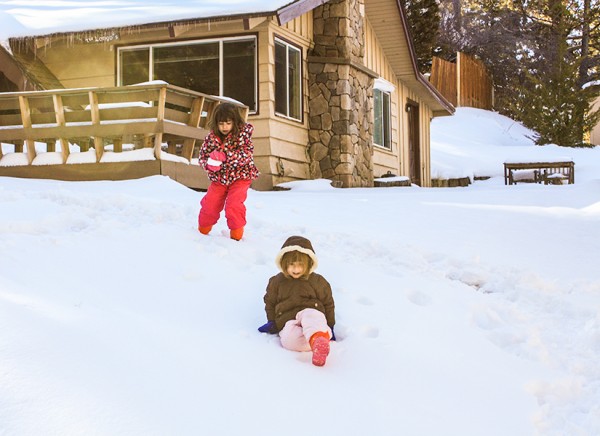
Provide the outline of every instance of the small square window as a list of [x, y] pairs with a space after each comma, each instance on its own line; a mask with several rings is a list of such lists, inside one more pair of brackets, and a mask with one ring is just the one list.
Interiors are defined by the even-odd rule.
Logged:
[[386, 92], [376, 88], [373, 90], [374, 96], [374, 125], [373, 140], [374, 144], [391, 150], [391, 96], [389, 92]]

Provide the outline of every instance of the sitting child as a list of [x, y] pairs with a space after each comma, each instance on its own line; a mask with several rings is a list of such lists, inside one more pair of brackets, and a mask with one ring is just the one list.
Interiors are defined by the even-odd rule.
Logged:
[[291, 236], [285, 242], [276, 257], [276, 264], [282, 272], [270, 278], [264, 298], [267, 323], [259, 328], [260, 332], [279, 333], [283, 348], [295, 351], [312, 351], [312, 363], [317, 366], [324, 366], [330, 349], [329, 343], [333, 335], [333, 329], [335, 322], [334, 307], [331, 286], [323, 276], [313, 272], [319, 264], [310, 240], [300, 236]]

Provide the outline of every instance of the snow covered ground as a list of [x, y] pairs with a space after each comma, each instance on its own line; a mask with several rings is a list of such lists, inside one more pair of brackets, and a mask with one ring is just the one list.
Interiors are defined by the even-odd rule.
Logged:
[[[434, 176], [490, 175], [466, 188], [421, 188], [417, 187], [334, 189], [324, 180], [291, 183], [285, 192], [249, 192], [247, 233], [241, 243], [228, 239], [223, 218], [207, 238], [196, 231], [199, 194], [161, 176], [118, 182], [68, 182], [0, 178], [0, 436], [79, 435], [332, 435], [336, 436], [455, 435], [468, 436], [599, 435], [600, 426], [600, 150], [533, 146], [528, 129], [492, 112], [459, 108], [456, 116], [433, 120], [432, 153]], [[320, 262], [318, 271], [332, 283], [336, 305], [338, 339], [324, 368], [312, 366], [309, 354], [282, 349], [277, 337], [256, 332], [265, 319], [262, 297], [269, 277], [277, 272], [273, 259], [285, 239], [295, 233], [312, 240]], [[575, 185], [553, 186], [523, 184], [504, 186], [502, 161], [539, 155], [549, 159], [566, 155], [575, 160]]]

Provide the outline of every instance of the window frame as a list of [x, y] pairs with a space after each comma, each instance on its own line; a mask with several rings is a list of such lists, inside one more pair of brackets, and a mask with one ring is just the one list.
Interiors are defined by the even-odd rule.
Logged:
[[[395, 89], [394, 85], [383, 79], [380, 78], [375, 80], [373, 88], [373, 141], [373, 145], [388, 151], [392, 151], [392, 94]], [[377, 103], [376, 93], [381, 93], [381, 115], [382, 125], [378, 130], [377, 121], [377, 112], [376, 101]], [[383, 141], [383, 145], [376, 142], [376, 131], [379, 130]]]
[[[297, 122], [303, 123], [304, 117], [304, 101], [303, 70], [303, 51], [302, 47], [287, 40], [279, 36], [274, 36], [274, 51], [275, 73], [274, 77], [275, 99], [274, 112], [276, 116]], [[297, 117], [290, 115], [290, 101], [291, 99], [289, 74], [286, 74], [286, 84], [285, 88], [286, 92], [286, 113], [279, 112], [277, 109], [277, 72], [276, 68], [277, 62], [277, 44], [281, 44], [286, 48], [285, 71], [289, 71], [290, 50], [293, 50], [297, 52], [299, 56], [299, 64], [297, 80], [299, 89], [298, 90], [298, 108], [299, 116]]]
[[116, 76], [117, 86], [122, 86], [122, 53], [126, 51], [131, 51], [147, 49], [149, 65], [148, 72], [148, 81], [152, 81], [154, 74], [154, 49], [159, 48], [203, 44], [211, 44], [218, 43], [219, 69], [219, 96], [223, 98], [224, 78], [224, 57], [223, 44], [232, 41], [241, 41], [245, 40], [254, 42], [254, 65], [253, 69], [254, 75], [254, 108], [249, 106], [249, 114], [257, 114], [259, 105], [258, 96], [259, 79], [258, 76], [258, 36], [254, 34], [250, 35], [246, 35], [220, 38], [198, 39], [187, 40], [171, 42], [151, 43], [123, 46], [117, 47], [116, 58]]

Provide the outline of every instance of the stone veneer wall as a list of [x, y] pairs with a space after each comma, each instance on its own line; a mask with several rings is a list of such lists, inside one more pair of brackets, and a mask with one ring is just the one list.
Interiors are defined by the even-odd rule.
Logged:
[[337, 186], [348, 187], [373, 186], [372, 136], [373, 116], [373, 79], [376, 75], [363, 66], [364, 48], [364, 32], [363, 21], [364, 5], [363, 0], [332, 0], [313, 10], [314, 47], [309, 54], [308, 61], [309, 91], [309, 142], [310, 174], [312, 178], [327, 178], [333, 180]]

